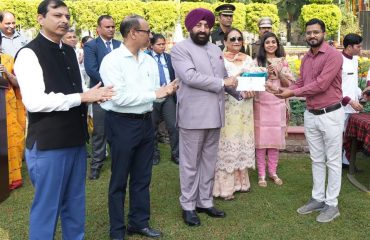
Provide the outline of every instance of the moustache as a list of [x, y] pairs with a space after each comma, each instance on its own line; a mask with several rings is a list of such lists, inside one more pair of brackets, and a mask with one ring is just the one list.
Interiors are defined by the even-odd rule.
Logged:
[[63, 25], [65, 24], [57, 26], [60, 28], [67, 29], [68, 30], [69, 29], [69, 25]]

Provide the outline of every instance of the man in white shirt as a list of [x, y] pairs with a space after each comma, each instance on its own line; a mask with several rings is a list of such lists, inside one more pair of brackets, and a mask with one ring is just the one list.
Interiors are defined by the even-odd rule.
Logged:
[[[350, 115], [358, 112], [363, 110], [363, 106], [359, 102], [362, 93], [360, 88], [358, 86], [358, 55], [360, 54], [361, 50], [362, 37], [357, 34], [350, 33], [345, 36], [343, 40], [344, 49], [342, 52], [343, 57], [342, 74], [342, 90], [343, 94], [342, 105], [344, 106], [345, 116], [345, 124], [344, 130], [345, 130]], [[348, 168], [349, 164], [348, 160], [345, 155], [346, 153], [344, 149], [342, 160], [342, 165], [344, 168]]]
[[74, 29], [69, 29], [62, 39], [62, 42], [70, 46], [74, 49], [79, 66], [80, 71], [81, 75], [83, 91], [88, 91], [86, 90], [90, 87], [86, 84], [85, 77], [84, 79], [85, 74], [83, 62], [83, 49], [77, 47], [78, 39], [76, 33]]
[[64, 43], [72, 47], [75, 51], [78, 62], [80, 65], [83, 61], [83, 52], [81, 49], [77, 48], [78, 39], [76, 33], [74, 29], [69, 29], [65, 35], [64, 35], [62, 39], [63, 43]]
[[[114, 85], [117, 93], [112, 100], [101, 105], [106, 111], [105, 127], [112, 158], [111, 175], [108, 198], [110, 222], [110, 239], [124, 239], [125, 233], [130, 235], [136, 233], [148, 237], [160, 237], [162, 233], [149, 227], [150, 207], [149, 187], [151, 179], [153, 154], [154, 150], [154, 133], [151, 115], [154, 100], [164, 98], [174, 93], [177, 89], [176, 81], [161, 87], [159, 85], [159, 74], [157, 64], [153, 58], [140, 50], [148, 45], [150, 32], [148, 23], [141, 16], [133, 15], [125, 18], [120, 25], [120, 31], [124, 39], [124, 44], [107, 55], [101, 63], [100, 74], [105, 85]], [[124, 204], [128, 177], [130, 177], [129, 195], [130, 199], [130, 206], [127, 229], [125, 227]]]
[[20, 34], [20, 32], [16, 31], [16, 22], [14, 14], [10, 12], [6, 11], [0, 13], [0, 27], [2, 35], [2, 49], [3, 53], [5, 53], [14, 57], [19, 49], [26, 45], [28, 41], [27, 41], [25, 37]]

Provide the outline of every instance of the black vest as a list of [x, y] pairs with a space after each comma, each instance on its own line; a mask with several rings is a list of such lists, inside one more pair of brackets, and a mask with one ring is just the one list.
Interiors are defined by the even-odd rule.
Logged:
[[[80, 146], [86, 143], [87, 135], [86, 105], [82, 104], [79, 106], [71, 108], [67, 111], [37, 112], [28, 112], [29, 123], [28, 128], [28, 133], [26, 141], [26, 148], [31, 149], [36, 142], [38, 150], [47, 150]], [[64, 44], [60, 48], [59, 44], [50, 41], [40, 34], [35, 39], [25, 46], [25, 48], [31, 48], [37, 57], [42, 69], [45, 86], [45, 93], [49, 94], [50, 92], [67, 94], [78, 93], [82, 93], [82, 86], [81, 77], [77, 60], [76, 55], [72, 47]]]

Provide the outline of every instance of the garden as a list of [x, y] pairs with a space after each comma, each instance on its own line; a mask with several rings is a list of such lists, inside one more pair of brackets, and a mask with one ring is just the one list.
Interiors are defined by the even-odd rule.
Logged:
[[[237, 193], [234, 201], [215, 200], [215, 206], [225, 211], [227, 215], [224, 219], [209, 218], [204, 214], [200, 214], [201, 226], [196, 228], [187, 227], [183, 222], [178, 198], [180, 194], [178, 166], [170, 160], [169, 146], [161, 144], [162, 160], [159, 165], [153, 167], [153, 174], [151, 186], [151, 214], [150, 225], [163, 232], [163, 239], [174, 240], [201, 240], [210, 239], [214, 240], [277, 239], [323, 239], [332, 240], [369, 239], [370, 227], [370, 196], [352, 186], [346, 177], [347, 170], [343, 171], [341, 194], [339, 198], [339, 205], [341, 216], [330, 223], [320, 224], [315, 221], [316, 213], [303, 216], [297, 213], [296, 209], [305, 203], [310, 198], [312, 185], [311, 162], [307, 154], [281, 153], [279, 168], [279, 175], [284, 181], [283, 186], [278, 186], [269, 181], [267, 188], [260, 188], [257, 183], [257, 174], [255, 170], [250, 170], [251, 192], [247, 193]], [[0, 240], [24, 240], [28, 238], [29, 213], [33, 195], [33, 190], [24, 164], [23, 168], [24, 186], [14, 191], [8, 199], [0, 204]], [[86, 181], [86, 231], [85, 240], [108, 240], [109, 226], [107, 197], [110, 174], [110, 159], [104, 165], [100, 179], [96, 181]], [[370, 174], [370, 161], [366, 161], [365, 155], [358, 153], [358, 167], [366, 171], [355, 176], [362, 182], [367, 184]], [[56, 239], [61, 239], [61, 227], [58, 225]], [[128, 238], [133, 240], [146, 238], [133, 236]]]

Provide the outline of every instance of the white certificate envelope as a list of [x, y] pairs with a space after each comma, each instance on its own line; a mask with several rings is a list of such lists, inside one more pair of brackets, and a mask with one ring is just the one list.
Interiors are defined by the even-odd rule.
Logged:
[[249, 77], [237, 77], [238, 83], [238, 85], [236, 89], [238, 91], [265, 91], [265, 77], [253, 77], [247, 76]]

